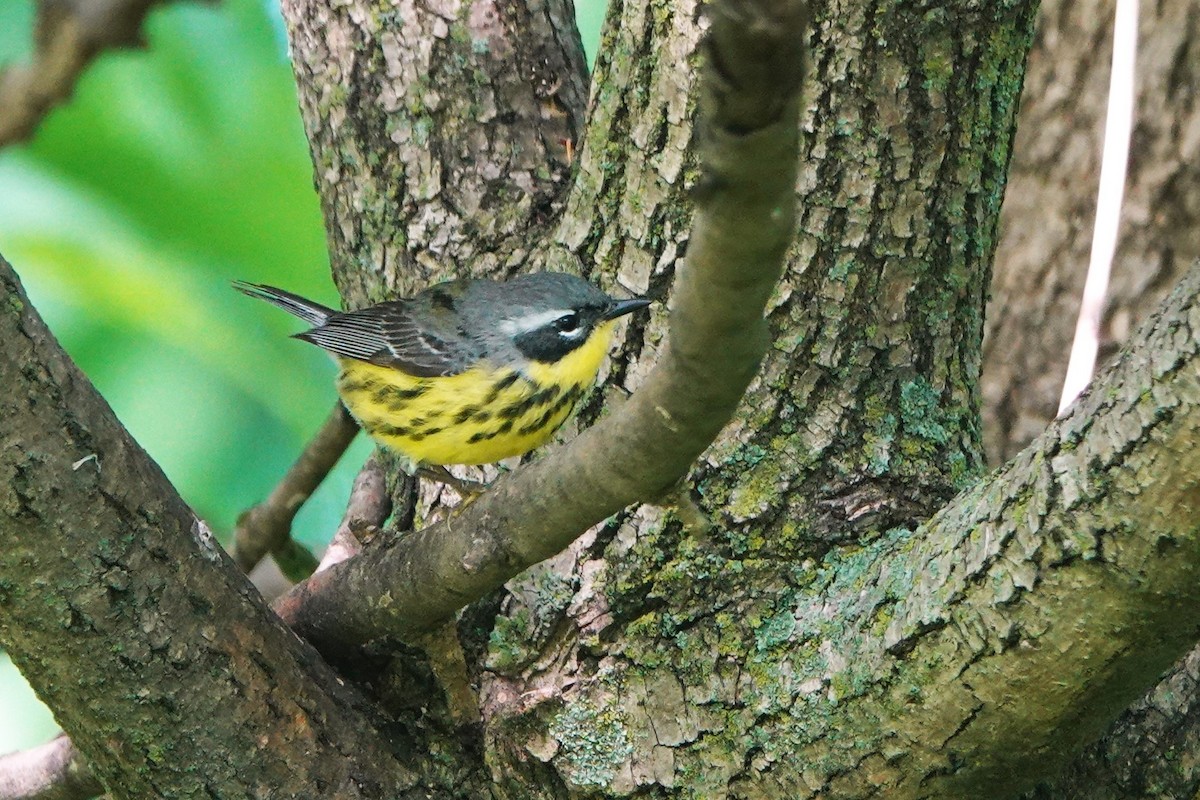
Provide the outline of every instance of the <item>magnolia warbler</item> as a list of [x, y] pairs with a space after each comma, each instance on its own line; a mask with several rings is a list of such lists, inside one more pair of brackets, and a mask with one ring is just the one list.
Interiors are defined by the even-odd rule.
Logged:
[[643, 297], [618, 301], [580, 277], [558, 273], [535, 273], [500, 282], [476, 279], [453, 280], [430, 287], [412, 297], [343, 313], [271, 286], [234, 282], [239, 291], [275, 304], [314, 327], [295, 336], [329, 351], [341, 365], [336, 387], [347, 410], [375, 440], [400, 454], [411, 465], [485, 464], [528, 452], [547, 441], [566, 419], [594, 381], [609, 346], [616, 319], [650, 304]]

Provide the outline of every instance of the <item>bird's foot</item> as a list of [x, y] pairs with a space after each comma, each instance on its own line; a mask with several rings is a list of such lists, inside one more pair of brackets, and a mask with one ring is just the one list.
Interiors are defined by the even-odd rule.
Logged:
[[443, 484], [448, 486], [461, 496], [464, 504], [472, 501], [482, 494], [490, 487], [489, 483], [475, 481], [459, 478], [448, 471], [445, 467], [438, 465], [422, 465], [417, 472], [419, 476], [431, 481]]

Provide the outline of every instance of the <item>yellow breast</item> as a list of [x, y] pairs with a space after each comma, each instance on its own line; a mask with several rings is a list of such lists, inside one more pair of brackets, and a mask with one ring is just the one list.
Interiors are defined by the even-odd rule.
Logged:
[[530, 362], [525, 369], [497, 368], [487, 362], [454, 376], [424, 378], [354, 359], [338, 359], [342, 367], [337, 389], [349, 411], [375, 440], [415, 462], [438, 465], [490, 463], [528, 452], [546, 442], [568, 417], [593, 382], [611, 340], [613, 323], [601, 323], [583, 345], [555, 363]]

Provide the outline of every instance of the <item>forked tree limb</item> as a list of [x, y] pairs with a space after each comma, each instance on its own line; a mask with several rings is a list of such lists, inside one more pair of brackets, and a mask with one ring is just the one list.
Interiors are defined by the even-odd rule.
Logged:
[[[1194, 283], [1175, 299], [1174, 313], [1162, 316], [1121, 368], [1089, 397], [1088, 405], [1051, 431], [1020, 464], [981, 485], [928, 524], [926, 535], [898, 544], [895, 551], [874, 560], [872, 575], [882, 581], [895, 576], [895, 603], [876, 609], [895, 621], [883, 642], [864, 640], [865, 653], [911, 674], [928, 664], [943, 667], [932, 675], [950, 684], [953, 691], [914, 695], [912, 688], [930, 684], [895, 682], [882, 690], [895, 707], [930, 711], [922, 705], [951, 699], [983, 704], [963, 725], [948, 732], [955, 748], [976, 758], [957, 774], [920, 747], [928, 714], [913, 712], [905, 717], [916, 754], [889, 748], [873, 776], [924, 761], [934, 782], [986, 778], [994, 790], [996, 774], [1013, 774], [995, 755], [1020, 750], [996, 739], [995, 731], [1021, 730], [987, 723], [1022, 709], [1021, 703], [1061, 704], [1068, 686], [1049, 686], [1050, 697], [1021, 683], [1023, 673], [1003, 669], [1005, 658], [1049, 667], [1038, 675], [1061, 675], [1073, 656], [1070, 650], [1033, 649], [1029, 619], [1049, 610], [1064, 619], [1087, 620], [1083, 614], [1063, 615], [1064, 599], [1077, 605], [1088, 597], [1070, 591], [1090, 579], [1111, 580], [1116, 595], [1132, 601], [1132, 621], [1121, 633], [1149, 616], [1156, 631], [1178, 637], [1178, 618], [1170, 604], [1175, 589], [1185, 598], [1197, 581], [1188, 579], [1196, 526], [1163, 519], [1163, 510], [1193, 508], [1194, 456], [1179, 445], [1195, 439], [1195, 338], [1197, 327]], [[1101, 659], [1104, 673], [1094, 685], [1124, 691], [1152, 666], [1141, 652], [1135, 660]], [[1121, 521], [1123, 513], [1147, 524], [1101, 528], [1093, 540], [1104, 545], [1089, 553], [1087, 535], [1069, 546], [1070, 534], [1088, 533], [1085, 523], [1102, 519]], [[837, 719], [845, 720], [847, 708], [867, 708], [872, 715], [887, 707], [869, 698], [840, 698]], [[950, 580], [931, 573], [917, 576], [899, 574], [915, 565], [947, 568]], [[965, 658], [960, 670], [945, 670], [946, 654]], [[1000, 508], [1009, 495], [1023, 492], [1032, 500]], [[847, 772], [864, 763], [861, 754], [849, 751]], [[1092, 724], [1099, 703], [1079, 703]], [[1144, 484], [1127, 479], [1140, 470], [1152, 478]], [[846, 602], [861, 596], [856, 586], [854, 591], [837, 595]], [[836, 745], [836, 736], [814, 742], [813, 746]], [[584, 476], [584, 488], [595, 486], [591, 472]], [[483, 552], [503, 541], [483, 540]], [[577, 476], [565, 475], [558, 481], [570, 486]], [[500, 517], [507, 509], [498, 503], [491, 510]], [[1110, 704], [1120, 691], [1098, 699]], [[948, 597], [937, 593], [949, 585]]]
[[531, 565], [561, 550], [590, 526], [633, 503], [654, 499], [681, 477], [731, 417], [769, 342], [762, 311], [782, 268], [784, 254], [792, 238], [798, 139], [799, 92], [803, 77], [807, 6], [802, 2], [744, 4], [714, 3], [700, 103], [699, 155], [703, 170], [686, 266], [681, 269], [672, 300], [669, 341], [647, 381], [624, 406], [564, 448], [505, 479], [455, 517], [313, 576], [275, 604], [278, 612], [301, 635], [323, 648], [356, 643], [387, 634], [411, 635], [431, 630], [458, 610]]
[[[873, 746], [904, 757], [877, 763], [871, 779], [892, 787], [893, 796], [997, 796], [996, 786], [1011, 792], [1041, 775], [1098, 730], [1165, 665], [1190, 645], [1200, 603], [1200, 477], [1200, 378], [1200, 264], [1066, 418], [1058, 422], [1008, 466], [964, 494], [916, 532], [873, 544], [869, 566], [847, 579], [834, 566], [823, 572], [812, 600], [796, 609], [795, 630], [821, 638], [829, 607], [842, 609], [836, 655], [845, 673], [885, 675], [880, 680], [852, 682], [842, 674], [836, 715], [814, 715], [805, 729], [806, 750], [794, 753], [808, 763], [845, 763], [850, 770]], [[881, 635], [855, 635], [883, 619], [891, 620]], [[960, 706], [971, 708], [964, 725], [957, 716]], [[822, 724], [838, 724], [838, 732], [824, 735]], [[1081, 682], [1054, 679], [1083, 672]], [[1063, 721], [1047, 727], [1047, 714]], [[947, 769], [951, 753], [959, 766]]]

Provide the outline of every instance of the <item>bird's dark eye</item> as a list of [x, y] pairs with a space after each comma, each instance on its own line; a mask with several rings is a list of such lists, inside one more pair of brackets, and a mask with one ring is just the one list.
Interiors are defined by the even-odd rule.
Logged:
[[571, 313], [558, 318], [553, 324], [554, 328], [559, 334], [570, 337], [578, 334], [581, 328], [581, 321], [579, 313]]

